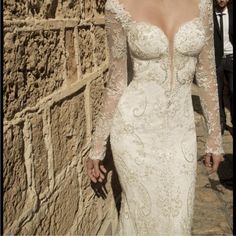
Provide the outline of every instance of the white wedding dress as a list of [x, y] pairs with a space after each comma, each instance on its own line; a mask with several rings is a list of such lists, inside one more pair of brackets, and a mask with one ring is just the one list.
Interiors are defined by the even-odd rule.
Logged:
[[[117, 235], [124, 236], [180, 236], [191, 235], [191, 224], [193, 212], [197, 156], [196, 134], [191, 94], [191, 86], [195, 74], [197, 83], [201, 91], [201, 101], [208, 128], [208, 137], [206, 145], [206, 153], [223, 154], [219, 118], [219, 113], [214, 61], [212, 5], [211, 0], [199, 0], [199, 16], [181, 25], [175, 35], [171, 53], [169, 39], [164, 32], [157, 26], [147, 22], [140, 22], [133, 20], [131, 15], [118, 0], [107, 0], [106, 7], [106, 25], [110, 55], [110, 76], [106, 88], [104, 102], [91, 143], [90, 158], [103, 160], [106, 152], [106, 145], [109, 134], [115, 165], [122, 188], [122, 202]], [[132, 81], [128, 84], [127, 77], [127, 55], [128, 49], [131, 56], [133, 75]]]

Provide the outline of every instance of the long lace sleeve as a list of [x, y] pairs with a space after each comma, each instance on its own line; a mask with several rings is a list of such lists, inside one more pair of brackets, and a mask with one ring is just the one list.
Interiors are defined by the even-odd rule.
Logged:
[[200, 91], [200, 98], [204, 116], [207, 126], [208, 130], [208, 134], [206, 144], [206, 153], [217, 154], [223, 154], [224, 152], [222, 146], [222, 139], [220, 127], [219, 108], [218, 96], [217, 87], [216, 72], [215, 65], [213, 33], [213, 8], [211, 0], [207, 0], [207, 3], [204, 10], [203, 21], [205, 27], [206, 33], [206, 42], [199, 56], [196, 71], [196, 81]]
[[105, 88], [104, 97], [104, 102], [99, 114], [96, 127], [92, 137], [92, 141], [90, 150], [89, 155], [90, 159], [96, 159], [103, 160], [105, 156], [106, 150], [106, 146], [110, 131], [113, 115], [119, 99], [122, 94], [123, 90], [127, 84], [127, 46], [126, 35], [124, 30], [120, 22], [116, 17], [115, 13], [112, 12], [106, 9], [105, 16], [106, 23], [105, 24], [106, 28], [108, 45], [109, 51], [109, 78], [107, 84]]

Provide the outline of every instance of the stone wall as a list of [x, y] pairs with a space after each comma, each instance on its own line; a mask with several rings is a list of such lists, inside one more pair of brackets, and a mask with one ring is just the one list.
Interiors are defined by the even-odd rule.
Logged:
[[111, 186], [112, 171], [109, 172], [106, 186], [108, 193], [106, 199], [96, 197], [85, 171], [86, 154], [82, 149], [90, 138], [96, 122], [96, 118], [102, 102], [101, 98], [108, 71], [108, 63], [106, 39], [104, 27], [104, 0], [4, 0], [4, 111], [4, 229], [5, 235], [11, 234], [18, 235], [86, 235], [103, 233], [107, 230], [113, 231], [115, 226], [109, 225], [110, 219], [116, 217], [114, 202]]

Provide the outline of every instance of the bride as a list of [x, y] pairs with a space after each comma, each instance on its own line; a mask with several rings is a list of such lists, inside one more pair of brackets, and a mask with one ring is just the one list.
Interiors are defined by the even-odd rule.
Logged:
[[[213, 40], [212, 0], [107, 0], [106, 7], [106, 25], [110, 59], [109, 80], [106, 87], [104, 102], [92, 140], [87, 165], [88, 174], [93, 182], [103, 181], [106, 171], [102, 163], [106, 150], [106, 145], [109, 135], [115, 165], [122, 188], [122, 203], [117, 234], [124, 236], [149, 235], [158, 236], [191, 235], [191, 230], [196, 173], [197, 153], [196, 133], [191, 95], [191, 87], [194, 75], [200, 90], [200, 97], [203, 110], [208, 129], [208, 137], [206, 143], [205, 165], [211, 168], [211, 172], [216, 171], [223, 158], [223, 153], [219, 117], [219, 112], [215, 71]], [[127, 75], [127, 57], [128, 51], [131, 56], [133, 74], [132, 81], [128, 84]]]

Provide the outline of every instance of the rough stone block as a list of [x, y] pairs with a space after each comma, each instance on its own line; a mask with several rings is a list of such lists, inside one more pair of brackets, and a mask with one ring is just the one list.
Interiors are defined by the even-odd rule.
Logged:
[[65, 176], [65, 178], [61, 184], [59, 190], [55, 191], [48, 201], [43, 203], [40, 207], [38, 211], [31, 220], [24, 225], [21, 229], [20, 235], [66, 235], [71, 226], [74, 222], [74, 219], [79, 207], [79, 191], [80, 187], [78, 181], [78, 176], [75, 170], [73, 170], [69, 173], [69, 176]]
[[82, 8], [82, 18], [85, 19], [89, 19], [93, 17], [94, 15], [94, 4], [93, 6], [94, 1], [82, 0], [81, 0]]
[[78, 176], [75, 170], [73, 172], [70, 177], [66, 178], [63, 182], [63, 186], [57, 196], [53, 199], [54, 209], [52, 214], [51, 225], [51, 234], [54, 235], [66, 235], [67, 231], [70, 229], [74, 222], [75, 216], [78, 210], [79, 206], [79, 189], [80, 187], [78, 183]]
[[23, 210], [26, 198], [27, 182], [26, 169], [24, 163], [24, 151], [23, 128], [23, 124], [12, 127], [4, 133], [4, 142], [3, 177], [3, 197], [4, 201], [3, 205], [4, 213], [4, 228], [7, 229], [13, 222], [16, 219], [21, 215]]
[[106, 60], [106, 51], [107, 53], [106, 46], [106, 32], [104, 28], [105, 27], [98, 26], [96, 27], [95, 28], [94, 34], [95, 36], [95, 47], [94, 51], [95, 57], [96, 65], [99, 66]]
[[[104, 26], [80, 26], [80, 23], [92, 22], [99, 18], [97, 23], [101, 23], [101, 17], [104, 12], [105, 0], [23, 0], [4, 0], [4, 19], [8, 20], [4, 35], [4, 113], [6, 122], [16, 119], [16, 113], [20, 112], [26, 108], [34, 107], [42, 99], [51, 94], [62, 86], [65, 74], [70, 84], [77, 80], [77, 58], [81, 63], [81, 70], [84, 75], [95, 71], [106, 59], [106, 38]], [[78, 154], [84, 144], [86, 131], [86, 118], [83, 88], [75, 94], [65, 98], [51, 107], [51, 125], [50, 129], [52, 136], [51, 143], [53, 150], [53, 165], [56, 182], [60, 177], [60, 184], [56, 186], [49, 198], [39, 199], [38, 209], [33, 215], [20, 225], [21, 229], [18, 233], [22, 235], [64, 235], [74, 231], [76, 235], [90, 235], [101, 227], [102, 222], [106, 222], [108, 213], [112, 209], [111, 204], [113, 197], [109, 177], [106, 184], [109, 197], [105, 200], [94, 196], [85, 167], [85, 158], [78, 158]], [[19, 219], [24, 210], [30, 210], [25, 206], [27, 187], [27, 178], [24, 160], [24, 150], [23, 127], [19, 125], [7, 130], [4, 134], [4, 223], [6, 228]], [[32, 171], [37, 194], [44, 193], [49, 183], [48, 151], [44, 142], [43, 124], [42, 115], [32, 112], [30, 116], [31, 131], [32, 157]], [[107, 79], [107, 70], [91, 83], [91, 95], [94, 125], [100, 108], [103, 101], [102, 96], [104, 85]], [[74, 24], [78, 24], [79, 31], [78, 44], [74, 46]], [[76, 157], [80, 166], [69, 166]], [[33, 24], [38, 22], [37, 29], [33, 28]], [[50, 18], [58, 18], [55, 24]], [[62, 27], [63, 32], [54, 28]], [[78, 55], [75, 53], [78, 47]], [[65, 168], [69, 172], [64, 172]]]
[[82, 10], [81, 9], [81, 0], [61, 0], [59, 4], [57, 9], [56, 16], [62, 18], [77, 18], [78, 20], [81, 19]]
[[100, 15], [104, 15], [105, 11], [105, 6], [106, 0], [96, 0], [95, 3], [95, 14]]
[[67, 53], [67, 57], [66, 64], [67, 73], [68, 81], [72, 83], [76, 81], [77, 79], [77, 65], [75, 55], [75, 49], [74, 38], [74, 34], [73, 29], [66, 29], [65, 34], [65, 45]]
[[73, 96], [55, 105], [51, 110], [51, 117], [52, 125], [51, 123], [52, 135], [52, 139], [54, 162], [54, 167], [55, 175], [59, 174], [63, 168], [69, 165], [71, 161], [74, 156], [78, 155], [78, 151], [82, 146], [84, 141], [86, 129], [86, 125], [84, 97], [83, 93], [78, 93]]
[[47, 151], [45, 145], [45, 143], [43, 133], [43, 121], [41, 116], [36, 114], [32, 116], [30, 121], [32, 125], [32, 152], [34, 167], [36, 190], [37, 194], [44, 192], [45, 188], [48, 187], [49, 183], [48, 176], [48, 168]]
[[92, 33], [89, 26], [85, 28], [80, 28], [79, 31], [79, 53], [81, 64], [81, 69], [83, 74], [92, 72], [94, 67], [94, 52], [93, 54], [94, 49], [94, 45]]
[[47, 31], [39, 30], [41, 31], [24, 32], [10, 33], [6, 33], [4, 43], [4, 58], [5, 62], [4, 79], [3, 89], [4, 93], [4, 110], [5, 118], [9, 120], [13, 118], [15, 114], [23, 109], [27, 106], [34, 106], [41, 98], [50, 94], [61, 86], [63, 82], [64, 60], [63, 56], [64, 52], [61, 43], [59, 31]]
[[17, 19], [21, 18], [21, 19], [26, 17], [28, 13], [28, 1], [26, 0], [17, 1], [11, 0], [4, 0], [3, 2], [4, 4], [4, 8], [3, 6], [4, 12], [4, 18], [6, 19], [19, 18]]
[[43, 19], [46, 18], [54, 18], [55, 16], [56, 9], [59, 1], [55, 0], [50, 1], [44, 0], [35, 0], [31, 1], [27, 0], [20, 0], [16, 1], [12, 0], [4, 0], [4, 18], [8, 20], [17, 19], [26, 19], [30, 17]]

